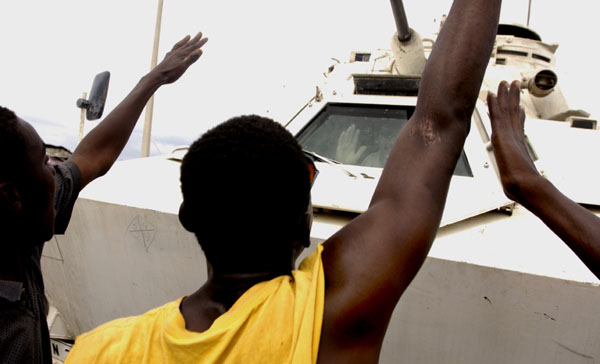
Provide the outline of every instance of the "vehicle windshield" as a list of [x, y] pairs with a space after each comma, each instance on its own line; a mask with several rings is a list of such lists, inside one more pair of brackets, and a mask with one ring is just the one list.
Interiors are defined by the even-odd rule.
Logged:
[[[409, 106], [336, 104], [329, 104], [296, 136], [303, 148], [343, 164], [371, 167], [383, 168], [399, 133], [414, 112], [414, 107]], [[472, 176], [464, 151], [453, 174], [463, 176]]]

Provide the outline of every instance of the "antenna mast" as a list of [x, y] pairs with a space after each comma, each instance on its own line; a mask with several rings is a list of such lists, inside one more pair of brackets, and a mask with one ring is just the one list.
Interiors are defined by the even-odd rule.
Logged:
[[[146, 108], [145, 120], [142, 139], [142, 144], [141, 157], [148, 157], [149, 153], [151, 137], [151, 132], [153, 111], [154, 99], [154, 94], [148, 102]], [[151, 62], [151, 70], [156, 67], [157, 63], [158, 48], [160, 36], [161, 23], [162, 15], [163, 4], [163, 0], [158, 0], [158, 6], [155, 33], [153, 50]]]

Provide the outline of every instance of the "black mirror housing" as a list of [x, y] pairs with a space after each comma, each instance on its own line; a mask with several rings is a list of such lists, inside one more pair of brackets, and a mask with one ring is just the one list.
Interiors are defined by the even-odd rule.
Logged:
[[100, 73], [95, 76], [88, 100], [80, 99], [77, 100], [77, 108], [87, 109], [86, 116], [87, 120], [97, 120], [102, 116], [107, 96], [110, 78], [110, 74], [109, 70], [104, 72]]

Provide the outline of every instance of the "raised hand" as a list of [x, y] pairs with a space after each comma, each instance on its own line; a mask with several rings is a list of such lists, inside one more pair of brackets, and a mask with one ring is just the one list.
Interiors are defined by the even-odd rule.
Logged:
[[170, 52], [168, 52], [162, 62], [155, 67], [150, 73], [158, 73], [163, 83], [166, 84], [172, 83], [179, 79], [188, 68], [188, 67], [199, 59], [203, 52], [201, 48], [208, 40], [208, 38], [203, 38], [200, 31], [194, 38], [190, 40], [190, 35], [187, 36], [174, 45]]
[[507, 82], [502, 82], [498, 89], [498, 97], [488, 93], [488, 104], [492, 127], [492, 143], [503, 187], [507, 196], [519, 203], [539, 217], [549, 228], [561, 238], [598, 278], [600, 278], [600, 219], [596, 216], [564, 195], [549, 181], [539, 174], [528, 152], [524, 132], [525, 112], [519, 105], [520, 99], [520, 85], [519, 81], [514, 81], [509, 87]]
[[137, 121], [145, 105], [157, 89], [163, 85], [173, 83], [183, 75], [190, 65], [197, 61], [202, 53], [201, 47], [207, 42], [207, 38], [202, 38], [202, 33], [198, 33], [192, 40], [187, 36], [175, 44], [171, 51], [165, 56], [164, 60], [140, 80], [134, 88], [116, 108], [81, 141], [74, 153], [71, 160], [77, 164], [81, 173], [82, 187], [107, 172], [116, 160], [126, 144]]
[[535, 185], [535, 181], [541, 178], [528, 152], [524, 131], [525, 112], [520, 106], [520, 81], [514, 81], [510, 86], [505, 80], [499, 85], [497, 97], [490, 93], [487, 98], [492, 128], [492, 143], [505, 194], [511, 199], [521, 203], [523, 187]]
[[354, 124], [352, 124], [344, 131], [340, 134], [336, 151], [336, 160], [341, 162], [345, 164], [356, 164], [361, 158], [367, 148], [366, 146], [358, 147], [358, 141], [360, 134], [360, 130], [357, 130]]

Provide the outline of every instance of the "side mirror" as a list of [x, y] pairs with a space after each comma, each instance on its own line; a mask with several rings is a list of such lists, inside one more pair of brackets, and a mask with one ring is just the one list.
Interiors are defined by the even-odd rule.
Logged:
[[94, 79], [91, 91], [89, 96], [89, 100], [81, 99], [81, 98], [77, 100], [77, 108], [86, 109], [86, 118], [89, 120], [97, 120], [102, 116], [107, 96], [110, 78], [110, 72], [106, 71], [96, 75]]

